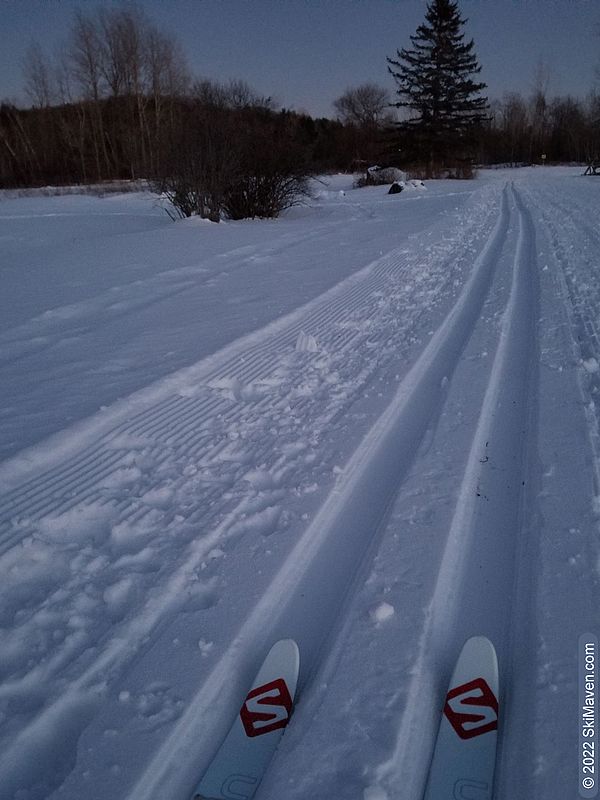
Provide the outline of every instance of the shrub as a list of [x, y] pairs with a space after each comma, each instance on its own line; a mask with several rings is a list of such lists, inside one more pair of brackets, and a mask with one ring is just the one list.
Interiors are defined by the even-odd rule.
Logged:
[[246, 110], [243, 114], [237, 144], [237, 168], [235, 177], [225, 194], [223, 207], [226, 214], [233, 219], [262, 217], [267, 218], [277, 217], [283, 210], [299, 202], [302, 197], [308, 194], [308, 181], [309, 171], [306, 165], [306, 152], [295, 135], [287, 116]]
[[178, 217], [197, 215], [217, 222], [223, 213], [232, 219], [278, 216], [285, 209], [297, 203], [308, 191], [308, 170], [306, 149], [298, 139], [288, 116], [274, 113], [268, 108], [249, 107], [241, 109], [199, 107], [189, 116], [189, 123], [174, 142], [167, 144], [168, 153], [161, 159], [163, 173], [154, 185], [170, 200]]

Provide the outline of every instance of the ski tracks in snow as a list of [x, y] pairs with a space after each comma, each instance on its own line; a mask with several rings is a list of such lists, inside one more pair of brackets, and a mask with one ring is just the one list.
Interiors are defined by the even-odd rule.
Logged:
[[519, 610], [511, 605], [518, 593], [517, 581], [528, 579], [518, 571], [518, 556], [523, 546], [520, 540], [525, 520], [524, 493], [536, 447], [532, 425], [537, 387], [535, 359], [538, 296], [535, 233], [529, 212], [516, 189], [511, 186], [511, 234], [502, 240], [505, 260], [512, 258], [512, 285], [502, 320], [496, 349], [451, 522], [417, 652], [395, 748], [389, 760], [376, 770], [373, 785], [383, 788], [386, 797], [397, 797], [400, 785], [407, 796], [421, 797], [427, 777], [427, 770], [449, 676], [462, 643], [471, 635], [486, 635], [496, 643], [499, 656], [502, 699], [504, 703], [512, 656], [511, 622]]
[[[0, 466], [5, 513], [0, 529], [0, 553], [5, 619], [15, 619], [11, 634], [1, 628], [1, 708], [22, 710], [1, 728], [0, 782], [10, 797], [25, 786], [31, 798], [75, 797], [177, 800], [187, 795], [223, 738], [246, 686], [270, 643], [281, 636], [296, 638], [303, 657], [296, 733], [292, 725], [262, 795], [280, 796], [286, 762], [325, 701], [331, 661], [350, 635], [357, 601], [381, 542], [394, 538], [395, 563], [412, 564], [409, 532], [390, 533], [390, 516], [419, 460], [435, 456], [438, 427], [452, 425], [445, 412], [459, 397], [481, 400], [453, 454], [453, 473], [446, 486], [449, 524], [431, 551], [431, 577], [417, 591], [425, 621], [420, 634], [390, 646], [403, 654], [404, 686], [375, 699], [385, 711], [386, 761], [348, 780], [368, 800], [390, 800], [422, 794], [449, 673], [463, 641], [472, 634], [488, 635], [498, 648], [503, 702], [497, 796], [512, 797], [505, 767], [530, 745], [541, 771], [544, 754], [525, 731], [527, 718], [543, 718], [530, 684], [545, 680], [534, 669], [548, 641], [537, 603], [547, 588], [533, 561], [546, 553], [536, 530], [540, 476], [539, 225], [554, 245], [565, 298], [571, 298], [570, 327], [589, 343], [596, 341], [593, 314], [586, 311], [586, 288], [578, 284], [552, 217], [534, 221], [535, 196], [513, 184], [488, 186], [447, 228], [419, 235], [301, 309], [113, 407], [96, 418]], [[152, 755], [138, 748], [131, 764], [118, 764], [119, 741], [137, 731], [154, 732]], [[306, 782], [287, 786], [285, 796], [329, 798], [332, 788], [325, 780], [319, 789], [307, 772]], [[593, 385], [600, 356], [584, 350], [579, 359], [583, 378]], [[466, 370], [464, 355], [477, 350], [483, 330], [491, 356]], [[178, 674], [186, 698], [175, 696], [164, 679], [171, 672]], [[435, 484], [419, 487], [421, 507], [433, 504]], [[394, 608], [383, 603], [374, 617], [378, 626]], [[164, 662], [161, 675], [143, 685], [141, 678]], [[590, 392], [587, 414], [593, 439], [595, 413]], [[518, 785], [533, 787], [524, 763]]]
[[[99, 724], [95, 742], [83, 749], [81, 739], [106, 708], [130, 702], [122, 680], [152, 646], [169, 661], [174, 642], [165, 628], [180, 612], [201, 617], [216, 608], [227, 590], [240, 625], [239, 634], [214, 665], [201, 690], [143, 774], [131, 797], [176, 797], [192, 785], [215, 743], [212, 734], [199, 741], [191, 726], [202, 715], [204, 730], [220, 731], [228, 720], [210, 704], [219, 693], [221, 709], [235, 702], [236, 692], [260, 659], [265, 642], [281, 628], [300, 639], [316, 666], [321, 635], [331, 627], [398, 485], [397, 475], [405, 469], [443, 398], [444, 388], [485, 297], [507, 220], [505, 195], [496, 227], [490, 235], [499, 191], [485, 188], [470, 211], [375, 262], [308, 305], [192, 367], [158, 383], [0, 466], [4, 511], [0, 525], [0, 572], [2, 576], [2, 709], [0, 780], [8, 796], [27, 789], [31, 798], [46, 797], [60, 785], [61, 796], [122, 797], [137, 765], [109, 768], [98, 747], [109, 726]], [[150, 728], [168, 724], [181, 715], [183, 702], [153, 682], [137, 699], [135, 708]], [[236, 578], [253, 587], [254, 559], [261, 559], [254, 610], [251, 596], [235, 600]], [[398, 383], [396, 398], [371, 429], [368, 413], [384, 405]], [[290, 550], [288, 557], [269, 566], [269, 537], [278, 532], [272, 550]], [[376, 463], [391, 477], [380, 485], [367, 468]], [[195, 649], [180, 658], [198, 658], [198, 630], [187, 634]], [[307, 521], [331, 488], [330, 497], [307, 528]], [[460, 292], [478, 251], [477, 266]], [[407, 373], [406, 366], [419, 350], [422, 354]], [[390, 436], [399, 437], [399, 447], [389, 447]], [[314, 588], [330, 586], [321, 597]], [[446, 320], [447, 307], [459, 295]], [[231, 567], [217, 569], [229, 558]]]
[[[330, 661], [319, 674], [322, 688], [312, 689], [305, 708], [299, 708], [298, 734], [292, 727], [265, 787], [265, 797], [275, 797], [285, 781], [286, 765], [296, 764], [294, 785], [285, 786], [288, 798], [332, 797], [342, 769], [348, 795], [373, 800], [422, 796], [447, 685], [456, 656], [467, 637], [483, 633], [496, 643], [500, 665], [501, 718], [495, 798], [514, 798], [516, 789], [524, 796], [562, 799], [576, 792], [576, 763], [567, 762], [577, 747], [575, 726], [564, 725], [577, 708], [577, 637], [596, 625], [598, 595], [596, 405], [597, 357], [594, 308], [598, 238], [583, 206], [572, 216], [572, 226], [551, 210], [563, 187], [555, 186], [520, 184], [507, 188], [504, 217], [499, 219], [484, 313], [464, 332], [470, 340], [455, 370], [449, 370], [448, 397], [435, 415], [406, 478], [398, 471], [397, 497], [373, 569], [356, 594]], [[332, 742], [330, 763], [311, 771], [319, 756], [311, 740]], [[578, 374], [585, 404], [576, 392]], [[592, 448], [586, 451], [586, 424]], [[543, 195], [551, 187], [553, 199]]]
[[[600, 246], [596, 215], [598, 186], [573, 176], [570, 186], [558, 181], [526, 182], [521, 190], [533, 217], [538, 240], [541, 289], [541, 305], [538, 430], [539, 466], [528, 556], [535, 599], [527, 624], [522, 619], [522, 661], [514, 682], [512, 704], [516, 720], [511, 744], [506, 753], [506, 764], [528, 751], [533, 769], [523, 769], [520, 784], [527, 795], [561, 800], [575, 793], [578, 782], [576, 759], [569, 756], [577, 751], [577, 727], [564, 724], [577, 707], [577, 640], [582, 634], [597, 630], [597, 611], [600, 600], [598, 530], [598, 507], [600, 464], [598, 400], [600, 351], [598, 332], [598, 302], [600, 298], [597, 263]], [[512, 796], [506, 778], [500, 798]]]
[[[298, 640], [302, 654], [305, 674], [316, 670], [323, 655], [324, 641], [337, 623], [341, 610], [356, 584], [357, 574], [362, 576], [400, 483], [416, 454], [426, 432], [439, 412], [449, 380], [481, 311], [506, 234], [508, 222], [508, 195], [505, 191], [494, 228], [483, 243], [469, 279], [454, 306], [399, 386], [392, 401], [350, 457], [335, 487], [284, 563], [242, 627], [238, 636], [217, 664], [192, 704], [130, 796], [143, 799], [167, 795], [179, 784], [183, 793], [202, 762], [206, 763], [210, 750], [201, 752], [193, 732], [212, 719], [218, 698], [228, 697], [231, 678], [245, 654], [254, 653], [256, 661], [269, 640], [286, 634]], [[236, 686], [238, 696], [244, 683]]]

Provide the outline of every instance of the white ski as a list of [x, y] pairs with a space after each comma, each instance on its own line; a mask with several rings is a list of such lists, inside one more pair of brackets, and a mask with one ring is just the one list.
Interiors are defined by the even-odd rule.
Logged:
[[269, 651], [227, 736], [193, 794], [193, 800], [249, 800], [253, 797], [278, 744], [291, 715], [299, 668], [299, 650], [294, 640], [279, 640]]
[[433, 756], [424, 800], [491, 800], [496, 753], [499, 685], [497, 657], [492, 643], [486, 637], [478, 636], [467, 640], [458, 659], [449, 686]]

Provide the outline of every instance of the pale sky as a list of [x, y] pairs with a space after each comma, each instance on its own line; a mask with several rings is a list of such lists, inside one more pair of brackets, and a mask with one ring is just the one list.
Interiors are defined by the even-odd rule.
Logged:
[[[409, 45], [409, 37], [424, 18], [426, 0], [141, 0], [138, 4], [161, 29], [178, 36], [194, 75], [218, 79], [243, 78], [262, 94], [269, 95], [285, 107], [304, 110], [316, 116], [333, 116], [332, 102], [348, 87], [368, 81], [393, 89], [394, 84], [386, 69], [386, 56], [395, 57], [396, 50]], [[474, 40], [489, 98], [494, 99], [509, 91], [531, 92], [537, 66], [543, 62], [549, 73], [549, 94], [587, 95], [594, 86], [596, 67], [600, 66], [600, 2], [596, 0], [459, 0], [462, 15], [469, 19], [465, 30]], [[51, 54], [64, 43], [76, 8], [92, 11], [100, 6], [120, 5], [112, 0], [0, 0], [0, 99], [8, 99], [24, 105], [28, 102], [22, 90], [22, 58], [30, 42], [35, 39]]]

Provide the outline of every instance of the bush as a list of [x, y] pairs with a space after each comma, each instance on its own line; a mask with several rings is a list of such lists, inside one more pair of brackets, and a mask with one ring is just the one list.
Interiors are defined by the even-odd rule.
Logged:
[[234, 133], [230, 112], [214, 108], [208, 109], [197, 105], [190, 109], [175, 139], [163, 143], [160, 167], [153, 183], [156, 190], [165, 195], [173, 206], [175, 215], [182, 218], [197, 215], [215, 222], [219, 221], [225, 194], [235, 175], [235, 165], [232, 160]]
[[283, 210], [298, 203], [308, 192], [309, 169], [306, 164], [306, 151], [298, 139], [288, 117], [246, 110], [243, 114], [237, 145], [237, 168], [235, 178], [225, 194], [223, 209], [231, 219], [277, 217]]
[[303, 195], [307, 195], [309, 173], [306, 149], [299, 140], [289, 116], [275, 113], [267, 108], [247, 107], [240, 109], [210, 107], [198, 107], [189, 117], [189, 123], [175, 142], [168, 143], [168, 153], [161, 159], [163, 174], [155, 182], [156, 188], [170, 200], [178, 217], [197, 215], [218, 222], [223, 213], [231, 219], [263, 217], [268, 218], [276, 217], [285, 209], [299, 202]]
[[283, 210], [299, 203], [303, 195], [309, 195], [307, 178], [299, 176], [279, 174], [271, 175], [248, 175], [241, 177], [227, 194], [224, 203], [224, 210], [228, 217], [234, 220], [248, 218], [276, 218]]

